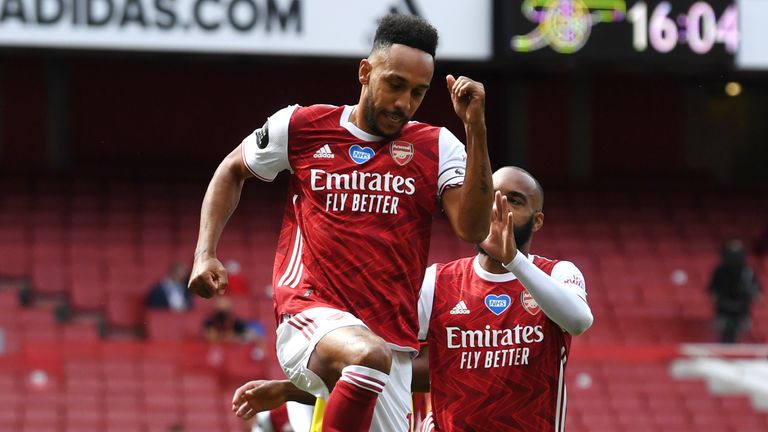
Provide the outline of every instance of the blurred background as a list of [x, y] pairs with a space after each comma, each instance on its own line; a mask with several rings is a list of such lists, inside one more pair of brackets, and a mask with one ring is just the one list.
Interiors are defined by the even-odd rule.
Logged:
[[[486, 84], [490, 156], [495, 168], [510, 164], [524, 167], [540, 180], [546, 192], [545, 226], [534, 238], [533, 253], [573, 261], [585, 274], [595, 325], [574, 341], [568, 367], [568, 429], [572, 431], [768, 431], [768, 305], [757, 282], [768, 283], [768, 28], [768, 1], [758, 0], [372, 0], [0, 0], [0, 431], [241, 431], [245, 425], [229, 411], [233, 389], [249, 379], [282, 377], [274, 355], [274, 318], [270, 287], [273, 255], [285, 200], [286, 174], [271, 184], [248, 181], [240, 205], [224, 233], [219, 252], [230, 271], [231, 289], [225, 300], [189, 299], [184, 289], [195, 246], [201, 199], [217, 163], [275, 111], [289, 104], [354, 104], [358, 98], [357, 64], [367, 55], [378, 19], [390, 12], [422, 15], [436, 25], [441, 37], [434, 83], [415, 119], [449, 127], [460, 138], [464, 134], [443, 86], [444, 74], [467, 75]], [[442, 215], [436, 215], [430, 261], [445, 261], [474, 253], [472, 247], [456, 240]]]

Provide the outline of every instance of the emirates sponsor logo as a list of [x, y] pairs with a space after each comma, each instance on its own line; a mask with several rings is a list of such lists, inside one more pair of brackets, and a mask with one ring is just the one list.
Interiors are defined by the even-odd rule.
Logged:
[[393, 192], [398, 194], [413, 195], [416, 190], [416, 179], [409, 177], [404, 177], [395, 175], [389, 172], [383, 174], [377, 173], [360, 172], [356, 170], [349, 173], [340, 174], [327, 172], [321, 169], [310, 169], [311, 190], [316, 191], [352, 191]]
[[450, 349], [473, 348], [498, 347], [514, 346], [523, 343], [527, 344], [536, 343], [541, 343], [544, 339], [544, 334], [541, 325], [533, 326], [522, 326], [518, 324], [514, 328], [500, 329], [493, 329], [487, 324], [483, 330], [465, 330], [458, 327], [446, 327], [447, 337], [447, 347]]

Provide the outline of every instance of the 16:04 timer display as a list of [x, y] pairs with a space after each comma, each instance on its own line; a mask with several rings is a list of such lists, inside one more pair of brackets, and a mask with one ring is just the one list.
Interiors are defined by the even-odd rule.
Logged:
[[636, 50], [643, 51], [650, 47], [661, 53], [669, 52], [679, 44], [686, 43], [692, 51], [698, 54], [706, 54], [713, 48], [716, 43], [723, 43], [728, 53], [735, 53], [739, 43], [738, 16], [736, 6], [731, 3], [719, 18], [710, 4], [703, 1], [699, 1], [691, 5], [688, 11], [680, 13], [673, 19], [673, 9], [670, 1], [662, 1], [650, 12], [647, 2], [639, 1], [632, 6], [627, 12], [627, 20], [633, 24], [633, 45]]
[[594, 26], [602, 23], [612, 25], [627, 23], [632, 26], [632, 46], [636, 52], [652, 51], [667, 54], [680, 45], [687, 45], [694, 54], [706, 55], [718, 44], [722, 44], [728, 53], [733, 54], [738, 48], [739, 41], [738, 10], [732, 1], [715, 0], [690, 2], [646, 0], [632, 2], [625, 0], [524, 0], [521, 6], [521, 11], [526, 20], [539, 25], [529, 33], [512, 35], [509, 48], [516, 52], [533, 52], [548, 46], [562, 54], [574, 54], [587, 45]]

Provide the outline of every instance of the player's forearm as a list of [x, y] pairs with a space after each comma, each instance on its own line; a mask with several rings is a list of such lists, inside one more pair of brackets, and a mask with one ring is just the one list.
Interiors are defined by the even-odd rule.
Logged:
[[591, 310], [585, 300], [579, 295], [578, 290], [574, 289], [545, 273], [525, 257], [522, 253], [518, 253], [511, 263], [504, 266], [515, 275], [548, 317], [571, 335], [580, 335], [592, 325], [593, 317]]
[[493, 198], [493, 188], [491, 166], [488, 154], [487, 143], [487, 134], [484, 121], [479, 121], [471, 125], [465, 125], [467, 141], [467, 162], [464, 180], [460, 193], [460, 202], [456, 231], [460, 238], [471, 243], [481, 243], [488, 235]]
[[314, 405], [316, 401], [316, 397], [313, 395], [300, 389], [293, 384], [290, 380], [280, 380], [277, 384], [279, 385], [282, 393], [285, 397], [286, 401], [292, 401], [307, 405]]
[[216, 257], [219, 238], [229, 218], [237, 206], [240, 198], [245, 177], [241, 175], [232, 167], [231, 155], [218, 166], [209, 185], [202, 203], [200, 225], [197, 246], [195, 252], [195, 257]]

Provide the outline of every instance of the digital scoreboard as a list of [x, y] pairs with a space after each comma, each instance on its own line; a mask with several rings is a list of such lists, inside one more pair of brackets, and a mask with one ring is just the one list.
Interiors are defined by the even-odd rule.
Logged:
[[497, 2], [497, 11], [500, 15], [496, 40], [496, 52], [500, 58], [561, 59], [579, 62], [623, 62], [628, 64], [697, 66], [706, 65], [731, 67], [740, 42], [738, 9], [734, 0], [537, 0], [505, 1]]

